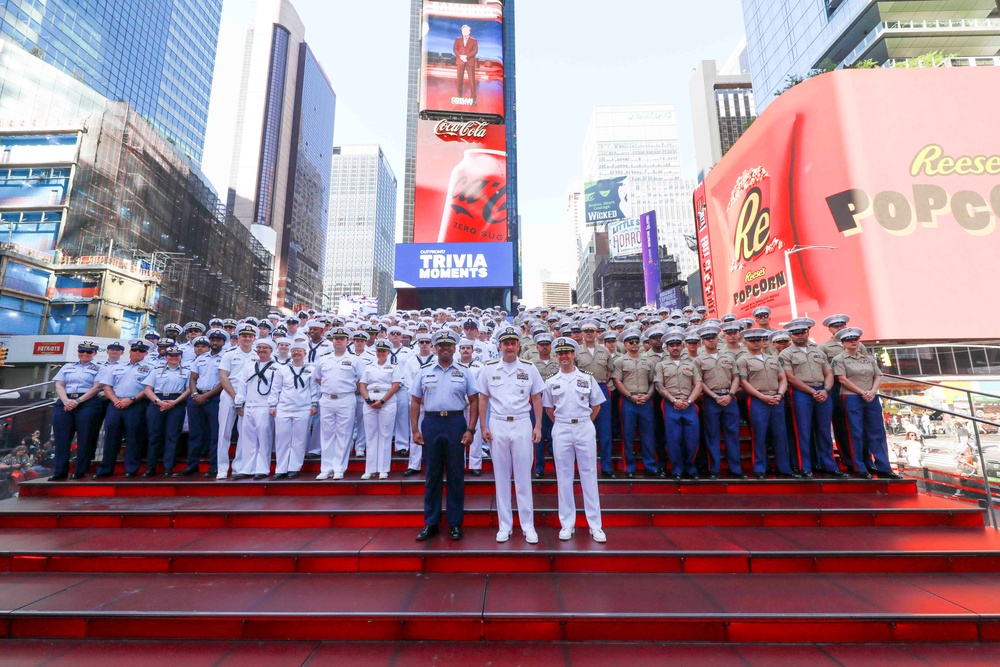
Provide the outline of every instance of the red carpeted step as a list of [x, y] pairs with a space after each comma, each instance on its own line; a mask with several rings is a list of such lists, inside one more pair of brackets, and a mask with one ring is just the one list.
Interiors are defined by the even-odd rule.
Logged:
[[0, 556], [0, 570], [18, 572], [300, 573], [311, 572], [470, 572], [474, 573], [561, 572], [813, 573], [818, 572], [991, 572], [1000, 570], [1000, 534], [983, 528], [720, 528], [608, 528], [609, 543], [596, 544], [583, 527], [568, 541], [559, 541], [555, 530], [541, 529], [537, 546], [527, 544], [518, 530], [509, 542], [497, 545], [493, 528], [467, 528], [462, 542], [453, 542], [442, 535], [425, 543], [415, 542], [415, 529], [185, 529], [163, 530], [122, 528], [5, 530]]
[[511, 642], [435, 642], [189, 641], [49, 640], [15, 639], [4, 641], [4, 657], [15, 665], [48, 665], [63, 662], [79, 667], [104, 667], [109, 664], [171, 665], [181, 662], [190, 665], [280, 665], [284, 667], [384, 667], [461, 664], [467, 667], [487, 667], [499, 664], [600, 666], [620, 662], [624, 654], [630, 667], [660, 667], [665, 664], [710, 665], [717, 667], [773, 667], [777, 665], [808, 665], [812, 667], [843, 667], [847, 665], [950, 667], [957, 665], [994, 665], [1000, 663], [1000, 644], [910, 643], [884, 644], [739, 644]]
[[[19, 488], [21, 498], [54, 497], [217, 496], [397, 495], [424, 495], [424, 474], [405, 477], [393, 472], [389, 480], [360, 480], [360, 474], [349, 473], [342, 481], [317, 481], [314, 476], [301, 476], [293, 480], [207, 480], [201, 477], [137, 479], [118, 476], [97, 480], [88, 479], [54, 483], [41, 479], [22, 483]], [[756, 495], [872, 493], [913, 494], [917, 492], [915, 481], [817, 479], [808, 481], [785, 479], [747, 480], [704, 480], [675, 482], [671, 480], [637, 478], [633, 479], [599, 479], [601, 495], [640, 494], [752, 494]], [[494, 495], [495, 487], [492, 471], [487, 471], [477, 478], [466, 472], [465, 491], [467, 495]], [[557, 485], [553, 474], [533, 482], [533, 494], [557, 494]]]
[[[190, 527], [209, 528], [235, 527], [250, 528], [406, 527], [423, 526], [422, 500], [415, 496], [342, 495], [338, 496], [236, 497], [37, 498], [0, 501], [0, 528], [111, 527], [172, 528]], [[854, 494], [821, 494], [755, 496], [751, 504], [741, 495], [636, 494], [604, 496], [601, 500], [604, 526], [795, 526], [936, 525], [983, 526], [983, 512], [976, 506], [920, 495]], [[496, 526], [492, 495], [471, 495], [466, 498], [465, 525], [471, 527]], [[557, 497], [544, 493], [534, 499], [537, 527], [558, 526]], [[583, 525], [582, 504], [578, 502], [578, 525]]]
[[208, 639], [394, 641], [650, 641], [766, 643], [995, 641], [998, 637], [996, 619], [1000, 611], [1000, 574], [865, 575], [851, 574], [797, 575], [581, 574], [380, 574], [106, 575], [0, 574], [0, 605], [6, 613], [1, 628], [8, 637], [61, 638]]

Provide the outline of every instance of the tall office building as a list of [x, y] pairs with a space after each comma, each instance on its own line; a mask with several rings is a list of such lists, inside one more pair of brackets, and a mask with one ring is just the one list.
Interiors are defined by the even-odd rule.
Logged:
[[331, 175], [323, 307], [328, 310], [338, 307], [340, 295], [377, 297], [380, 312], [387, 312], [394, 298], [393, 273], [395, 245], [397, 180], [380, 146], [376, 145], [334, 145]]
[[838, 66], [848, 66], [870, 58], [881, 64], [913, 58], [935, 51], [961, 58], [952, 65], [1000, 65], [1000, 6], [996, 0], [942, 0], [935, 2], [860, 0], [827, 0], [823, 2], [794, 2], [790, 0], [743, 0], [750, 69], [759, 109], [763, 110], [784, 89], [788, 76], [804, 76], [826, 60]]
[[638, 104], [628, 105], [598, 106], [594, 108], [584, 141], [583, 156], [585, 181], [624, 176], [630, 176], [632, 209], [635, 215], [652, 210], [656, 212], [660, 247], [665, 247], [676, 260], [682, 276], [697, 270], [697, 254], [688, 247], [685, 236], [694, 236], [694, 223], [690, 197], [697, 183], [692, 180], [682, 178], [675, 105], [671, 104]]
[[[180, 152], [200, 162], [203, 151], [223, 0], [8, 0], [4, 11], [0, 11], [0, 30], [4, 36], [38, 58], [64, 72], [106, 98], [128, 103]], [[0, 96], [11, 93], [6, 89]]]
[[[402, 238], [403, 244], [428, 242], [415, 228], [418, 217], [417, 202], [421, 189], [438, 188], [442, 193], [448, 189], [447, 172], [441, 182], [429, 187], [418, 172], [418, 154], [431, 155], [437, 151], [427, 143], [422, 143], [421, 123], [432, 121], [482, 122], [492, 126], [485, 137], [463, 135], [462, 140], [476, 143], [469, 147], [505, 153], [505, 172], [502, 205], [496, 209], [506, 216], [505, 241], [512, 244], [513, 255], [504, 271], [514, 274], [510, 285], [438, 288], [400, 289], [398, 296], [403, 307], [444, 306], [462, 307], [467, 304], [511, 306], [511, 297], [520, 293], [521, 286], [519, 217], [517, 200], [515, 0], [410, 0], [406, 141], [403, 181], [403, 217]], [[497, 17], [500, 28], [499, 34], [474, 32], [479, 38], [478, 66], [468, 75], [476, 78], [480, 92], [478, 104], [436, 106], [434, 102], [448, 101], [450, 93], [428, 104], [427, 90], [422, 88], [422, 73], [441, 81], [448, 80], [441, 90], [455, 86], [455, 54], [451, 52], [451, 45], [464, 21], [474, 24], [476, 32]], [[434, 19], [436, 29], [445, 31], [443, 17], [457, 20], [447, 39], [430, 28]], [[485, 90], [490, 90], [490, 98], [503, 100], [494, 108], [484, 111]]]
[[569, 307], [573, 304], [572, 295], [572, 289], [569, 283], [559, 282], [543, 281], [541, 285], [542, 289], [542, 304], [551, 307]]
[[236, 217], [249, 224], [254, 235], [274, 255], [274, 278], [270, 296], [271, 306], [288, 310], [320, 305], [329, 196], [330, 168], [336, 96], [323, 69], [304, 40], [305, 27], [289, 0], [258, 0], [255, 22], [246, 35], [227, 206]]
[[[721, 70], [715, 61], [703, 61], [696, 67], [689, 84], [692, 113], [698, 181], [713, 167], [741, 136], [757, 114], [749, 71], [741, 70], [739, 53], [735, 55]], [[745, 45], [741, 45], [740, 53], [745, 54]]]

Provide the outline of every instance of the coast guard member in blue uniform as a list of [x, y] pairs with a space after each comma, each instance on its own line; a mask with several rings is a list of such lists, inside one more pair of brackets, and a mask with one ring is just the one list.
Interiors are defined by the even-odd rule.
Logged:
[[90, 464], [90, 453], [87, 444], [100, 427], [101, 409], [97, 395], [101, 387], [97, 380], [101, 367], [92, 360], [99, 349], [95, 342], [85, 341], [78, 345], [78, 361], [66, 364], [59, 370], [54, 379], [58, 399], [54, 405], [53, 426], [55, 445], [55, 457], [50, 481], [59, 481], [67, 479], [69, 471], [69, 460], [72, 440], [75, 433], [78, 444], [74, 479], [81, 479], [86, 473]]
[[144, 381], [154, 367], [146, 358], [149, 347], [144, 340], [131, 340], [130, 344], [129, 363], [105, 368], [98, 377], [110, 402], [105, 422], [105, 440], [102, 460], [94, 477], [99, 478], [110, 477], [114, 471], [123, 435], [125, 440], [125, 459], [124, 466], [126, 477], [135, 477], [141, 465], [147, 442], [147, 428], [145, 418], [146, 402]]
[[162, 451], [164, 463], [164, 476], [170, 476], [175, 462], [176, 448], [181, 434], [186, 411], [186, 401], [189, 394], [190, 370], [181, 365], [182, 351], [176, 346], [170, 346], [165, 351], [166, 363], [161, 367], [150, 372], [144, 381], [146, 387], [144, 391], [150, 403], [146, 411], [146, 419], [149, 432], [149, 443], [147, 455], [147, 467], [144, 477], [151, 477], [155, 475], [159, 456]]
[[[437, 357], [422, 365], [416, 375], [411, 389], [410, 422], [421, 427], [413, 429], [412, 438], [414, 444], [423, 446], [423, 453], [426, 464], [426, 479], [424, 499], [424, 527], [416, 537], [419, 542], [438, 534], [441, 514], [443, 474], [447, 468], [447, 520], [451, 527], [450, 536], [452, 540], [461, 540], [464, 511], [464, 449], [472, 443], [479, 412], [478, 400], [469, 400], [478, 394], [474, 374], [454, 363], [454, 354], [458, 337], [446, 329], [432, 337]], [[464, 411], [469, 406], [469, 423], [465, 421]], [[419, 421], [422, 407], [423, 419]]]
[[209, 469], [204, 477], [216, 477], [218, 468], [219, 410], [222, 388], [219, 372], [225, 348], [229, 340], [228, 334], [220, 329], [212, 329], [207, 336], [211, 351], [197, 357], [191, 365], [191, 398], [187, 405], [189, 426], [188, 459], [186, 468], [178, 475], [189, 476], [197, 472], [201, 456], [207, 449]]

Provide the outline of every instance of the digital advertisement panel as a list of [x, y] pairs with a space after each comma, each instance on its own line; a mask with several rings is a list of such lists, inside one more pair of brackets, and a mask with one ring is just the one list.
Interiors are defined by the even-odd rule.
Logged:
[[601, 225], [619, 220], [632, 219], [631, 195], [628, 175], [618, 177], [585, 183], [585, 208], [586, 224], [591, 225]]
[[[1000, 139], [992, 114], [982, 112], [1000, 103], [994, 71], [971, 68], [848, 70], [824, 74], [793, 87], [771, 104], [705, 179], [704, 202], [695, 199], [703, 289], [713, 317], [729, 312], [745, 318], [759, 305], [771, 306], [773, 323], [789, 321], [793, 285], [796, 313], [819, 320], [832, 313], [847, 313], [869, 341], [993, 339], [1000, 328], [1000, 310], [982, 307], [983, 287], [994, 283], [996, 259], [1000, 254]], [[975, 317], [927, 317], [937, 309], [976, 313]]]
[[421, 111], [479, 114], [504, 117], [504, 80], [502, 4], [496, 1], [475, 3], [425, 1], [423, 6]]
[[414, 220], [414, 243], [443, 243], [504, 242], [508, 241], [505, 126], [478, 121], [433, 120], [418, 120]]
[[507, 287], [513, 285], [513, 243], [469, 243], [425, 244], [396, 244], [395, 267], [395, 288], [462, 288]]

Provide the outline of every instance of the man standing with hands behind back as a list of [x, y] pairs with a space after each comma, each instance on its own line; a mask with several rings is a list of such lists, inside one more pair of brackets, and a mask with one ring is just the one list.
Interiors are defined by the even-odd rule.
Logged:
[[472, 104], [476, 105], [477, 88], [476, 75], [478, 47], [478, 41], [471, 36], [471, 27], [464, 24], [461, 28], [462, 35], [455, 40], [453, 49], [456, 59], [457, 81], [457, 97], [462, 98], [464, 89], [464, 80], [467, 74], [470, 81], [470, 88]]

